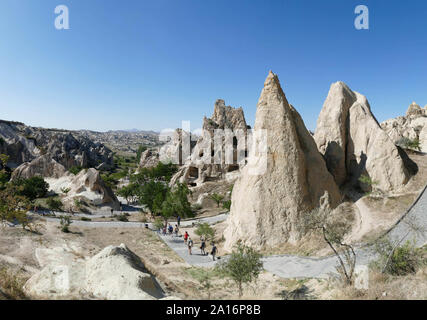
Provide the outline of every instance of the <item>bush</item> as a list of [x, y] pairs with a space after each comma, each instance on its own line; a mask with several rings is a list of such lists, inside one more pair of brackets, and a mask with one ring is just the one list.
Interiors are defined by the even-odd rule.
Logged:
[[49, 185], [42, 177], [37, 176], [27, 179], [19, 179], [13, 182], [15, 186], [19, 187], [17, 190], [18, 195], [25, 196], [31, 201], [35, 200], [37, 198], [41, 198], [45, 197], [48, 191]]
[[395, 246], [389, 238], [386, 238], [376, 243], [376, 250], [379, 255], [378, 260], [373, 263], [373, 266], [383, 272], [391, 275], [402, 276], [416, 273], [419, 267], [426, 263], [426, 259], [424, 257], [424, 253], [422, 248], [416, 248], [415, 243], [408, 240], [401, 246]]
[[411, 139], [410, 139], [406, 137], [403, 137], [401, 138], [395, 142], [396, 145], [404, 149], [410, 149], [419, 151], [421, 150], [419, 138]]
[[81, 221], [92, 221], [92, 219], [85, 217], [81, 217]]
[[65, 233], [69, 233], [69, 226], [70, 226], [72, 222], [70, 217], [68, 216], [61, 216], [60, 219], [61, 231]]
[[58, 211], [62, 210], [63, 205], [61, 200], [59, 199], [52, 198], [48, 198], [46, 203], [50, 210], [54, 211]]
[[75, 175], [76, 175], [84, 168], [81, 166], [74, 166], [70, 168], [69, 171], [71, 173]]
[[223, 201], [222, 205], [224, 209], [227, 209], [229, 211], [231, 207], [231, 200], [225, 200], [227, 201]]
[[224, 198], [224, 196], [216, 193], [212, 193], [214, 194], [210, 195], [210, 198], [216, 202], [218, 209], [220, 204]]
[[127, 222], [129, 221], [126, 214], [119, 214], [121, 215], [116, 215], [115, 217], [118, 221]]
[[215, 236], [215, 230], [207, 223], [199, 223], [194, 233], [200, 237], [204, 236], [206, 240], [213, 240]]

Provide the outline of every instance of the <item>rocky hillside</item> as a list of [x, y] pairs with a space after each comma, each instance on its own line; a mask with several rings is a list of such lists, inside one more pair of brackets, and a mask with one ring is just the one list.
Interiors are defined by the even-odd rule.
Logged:
[[8, 167], [12, 168], [16, 168], [25, 163], [30, 163], [36, 160], [38, 168], [53, 160], [66, 169], [76, 166], [81, 167], [110, 168], [113, 164], [113, 152], [103, 144], [98, 142], [94, 142], [88, 138], [70, 131], [55, 129], [47, 129], [28, 126], [22, 123], [0, 120], [0, 153], [9, 155]]
[[151, 131], [139, 131], [135, 130], [129, 131], [124, 131], [120, 130], [114, 131], [100, 132], [85, 130], [75, 132], [77, 135], [105, 145], [115, 152], [132, 154], [136, 153], [140, 145], [152, 147], [156, 147], [163, 144], [159, 140], [159, 134], [155, 132]]

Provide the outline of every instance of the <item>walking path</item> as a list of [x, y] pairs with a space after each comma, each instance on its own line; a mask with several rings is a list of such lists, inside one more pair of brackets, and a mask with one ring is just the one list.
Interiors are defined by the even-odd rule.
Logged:
[[[292, 255], [276, 255], [263, 258], [264, 268], [270, 272], [284, 278], [324, 278], [328, 277], [330, 273], [336, 273], [335, 269], [338, 264], [338, 259], [334, 256], [330, 256], [322, 258], [308, 257], [304, 257]], [[406, 222], [415, 218], [418, 225], [427, 229], [427, 197], [426, 186], [412, 205], [399, 221], [388, 233], [391, 237], [400, 239], [406, 235], [406, 239], [411, 239], [416, 235], [416, 245], [420, 247], [427, 243], [427, 233], [414, 235], [410, 230]], [[171, 248], [190, 265], [208, 267], [214, 266], [216, 262], [212, 261], [212, 256], [201, 256], [199, 247], [193, 247], [193, 255], [189, 255], [188, 250], [182, 238], [169, 235], [164, 236], [159, 234], [159, 237]], [[73, 225], [89, 227], [145, 227], [146, 223], [132, 222], [94, 222], [74, 220]], [[370, 246], [356, 248], [357, 261], [357, 265], [366, 265], [376, 257]], [[227, 214], [221, 214], [221, 215], [194, 220], [181, 221], [181, 226], [188, 226], [198, 222], [206, 222], [211, 224], [223, 221], [227, 218]], [[48, 217], [47, 220], [52, 221], [58, 221], [58, 219]], [[85, 216], [94, 218], [98, 214]], [[147, 227], [154, 228], [150, 222]]]

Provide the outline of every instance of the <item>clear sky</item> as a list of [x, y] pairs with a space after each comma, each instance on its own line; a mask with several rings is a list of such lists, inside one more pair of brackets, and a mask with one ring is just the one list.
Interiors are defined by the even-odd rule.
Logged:
[[[381, 121], [404, 114], [412, 100], [423, 106], [427, 104], [427, 0], [392, 1], [387, 0], [292, 0], [94, 0], [0, 0], [0, 119], [15, 120], [36, 126], [99, 130], [139, 128], [157, 130], [180, 127], [182, 120], [191, 120], [192, 129], [200, 128], [203, 115], [211, 116], [215, 99], [221, 98], [234, 107], [243, 106], [248, 124], [253, 124], [258, 99], [269, 69], [278, 74], [288, 99], [300, 113], [309, 129], [313, 129], [331, 83], [340, 80], [345, 82], [354, 90], [366, 95], [377, 118]], [[367, 5], [370, 11], [370, 30], [355, 30], [355, 7], [360, 4]], [[55, 30], [55, 6], [65, 4], [69, 7], [70, 30]]]

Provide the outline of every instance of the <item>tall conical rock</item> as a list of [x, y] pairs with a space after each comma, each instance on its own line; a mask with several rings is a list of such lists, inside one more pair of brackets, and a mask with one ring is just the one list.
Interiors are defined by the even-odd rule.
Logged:
[[320, 198], [328, 191], [331, 206], [337, 205], [340, 199], [339, 191], [332, 176], [327, 170], [324, 160], [318, 151], [315, 142], [305, 126], [299, 114], [288, 102], [282, 90], [277, 75], [270, 72], [265, 82], [257, 107], [254, 138], [259, 130], [265, 130], [267, 141], [265, 157], [266, 161], [266, 167], [264, 171], [252, 172], [255, 164], [262, 162], [262, 158], [251, 150], [248, 164], [243, 168], [241, 176], [234, 185], [232, 196], [232, 203], [230, 215], [225, 233], [226, 242], [225, 247], [228, 251], [240, 240], [256, 248], [273, 247], [289, 241], [294, 242], [302, 236], [300, 229], [302, 215], [308, 212], [319, 205]]
[[361, 175], [367, 175], [377, 183], [377, 187], [385, 191], [397, 189], [406, 183], [411, 175], [408, 168], [410, 161], [402, 149], [397, 148], [385, 131], [383, 131], [371, 111], [370, 106], [365, 96], [353, 91], [343, 82], [337, 82], [332, 84], [329, 92], [318, 119], [314, 137], [320, 152], [324, 155], [328, 169], [333, 175], [337, 184], [341, 186], [346, 183], [359, 184], [358, 180]]

